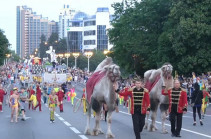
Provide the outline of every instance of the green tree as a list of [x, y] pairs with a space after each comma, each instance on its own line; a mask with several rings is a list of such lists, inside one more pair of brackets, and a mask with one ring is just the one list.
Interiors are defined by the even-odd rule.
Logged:
[[159, 40], [159, 57], [161, 62], [168, 61], [173, 64], [174, 68], [181, 74], [188, 74], [193, 71], [198, 73], [210, 71], [211, 67], [210, 63], [211, 63], [211, 23], [211, 5], [210, 0], [181, 0], [179, 1], [174, 1], [173, 6], [169, 15], [168, 21], [165, 24], [164, 32], [160, 35]]
[[19, 62], [20, 58], [15, 52], [14, 50], [10, 50], [11, 56], [11, 60], [17, 62]]
[[9, 54], [10, 52], [8, 46], [9, 48], [9, 44], [10, 45], [8, 40], [4, 34], [4, 31], [0, 29], [0, 65], [2, 65], [5, 58], [6, 58], [6, 54]]
[[41, 46], [39, 48], [40, 58], [44, 58], [47, 57], [46, 51], [47, 51], [49, 47], [48, 46], [46, 42], [46, 38], [42, 33], [41, 39], [40, 37], [41, 41], [41, 42], [39, 46]]
[[110, 42], [114, 44], [113, 53], [113, 57], [122, 68], [126, 69], [126, 71], [131, 72], [136, 71], [137, 74], [143, 74], [147, 70], [151, 68], [157, 68], [159, 65], [159, 61], [157, 61], [158, 53], [158, 41], [159, 37], [163, 30], [164, 23], [166, 22], [170, 9], [171, 1], [161, 0], [144, 0], [141, 2], [134, 0], [128, 0], [123, 3], [117, 3], [113, 5], [115, 10], [114, 19], [112, 23], [113, 28], [109, 30], [109, 36]]

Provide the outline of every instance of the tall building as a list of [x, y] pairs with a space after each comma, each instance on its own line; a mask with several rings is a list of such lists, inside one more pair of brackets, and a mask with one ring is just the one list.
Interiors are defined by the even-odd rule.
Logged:
[[53, 32], [57, 32], [58, 34], [58, 23], [54, 21], [49, 21], [47, 17], [42, 17], [42, 15], [37, 15], [35, 11], [34, 13], [32, 10], [32, 8], [28, 8], [27, 6], [17, 6], [17, 23], [16, 30], [17, 28], [16, 41], [16, 50], [18, 55], [23, 58], [24, 57], [29, 55], [33, 53], [35, 49], [39, 47], [39, 45], [41, 42], [40, 38], [42, 34], [45, 35], [46, 39], [48, 39]]
[[85, 13], [81, 12], [79, 12], [75, 13], [74, 17], [69, 21], [69, 27], [67, 35], [68, 39], [68, 51], [71, 52], [80, 52], [87, 51], [95, 49], [102, 51], [111, 49], [113, 47], [109, 42], [107, 31], [111, 27], [110, 22], [112, 19], [112, 15], [110, 15], [109, 10], [106, 6], [101, 8], [97, 8], [96, 14], [90, 16]]
[[72, 19], [75, 13], [75, 10], [71, 9], [70, 6], [65, 4], [63, 8], [64, 9], [61, 9], [59, 16], [59, 38], [66, 38], [67, 36], [67, 30], [70, 25], [70, 23], [71, 17]]

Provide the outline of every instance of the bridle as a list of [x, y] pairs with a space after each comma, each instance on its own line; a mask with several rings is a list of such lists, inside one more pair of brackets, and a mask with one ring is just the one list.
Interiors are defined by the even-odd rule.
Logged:
[[112, 70], [108, 72], [108, 76], [111, 81], [114, 82], [119, 78], [119, 75], [115, 75], [114, 72], [115, 66], [113, 66]]
[[172, 71], [172, 66], [168, 64], [169, 65], [165, 65], [165, 70], [164, 68], [163, 74], [166, 79], [169, 79], [169, 75], [171, 75]]

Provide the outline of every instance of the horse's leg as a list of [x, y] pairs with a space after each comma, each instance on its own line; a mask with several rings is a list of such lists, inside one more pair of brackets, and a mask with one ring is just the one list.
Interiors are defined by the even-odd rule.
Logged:
[[108, 128], [107, 131], [106, 138], [114, 138], [114, 136], [111, 131], [111, 119], [112, 111], [109, 110], [107, 114], [107, 124]]
[[165, 127], [165, 123], [166, 117], [168, 115], [166, 115], [168, 108], [169, 105], [167, 104], [161, 104], [160, 107], [161, 114], [162, 124], [162, 132], [163, 134], [167, 134], [168, 132]]
[[87, 111], [87, 123], [85, 131], [86, 136], [87, 135], [91, 135], [90, 127], [90, 123], [91, 111], [91, 104], [88, 104]]
[[155, 122], [157, 114], [158, 107], [159, 103], [159, 100], [150, 99], [151, 103], [151, 112], [152, 110], [151, 119], [152, 120], [149, 131], [153, 131], [152, 132], [157, 130], [156, 125], [155, 127]]
[[93, 135], [96, 136], [97, 136], [99, 132], [98, 133], [100, 119], [100, 112], [96, 112], [95, 121], [95, 126], [93, 130]]
[[145, 124], [144, 129], [148, 129], [148, 124], [149, 120], [148, 122], [149, 116], [149, 114], [146, 114]]
[[[98, 128], [98, 132], [99, 134], [104, 134], [100, 126], [100, 122], [99, 123], [97, 128]], [[101, 117], [102, 110], [100, 111], [100, 113], [99, 113], [99, 121], [100, 121]], [[102, 108], [101, 108], [102, 109]]]

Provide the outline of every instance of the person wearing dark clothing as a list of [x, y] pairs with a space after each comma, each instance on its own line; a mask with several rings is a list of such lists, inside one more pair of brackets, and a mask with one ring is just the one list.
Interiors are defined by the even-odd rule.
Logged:
[[203, 124], [201, 117], [201, 110], [203, 95], [203, 93], [200, 89], [200, 87], [198, 83], [195, 83], [194, 86], [194, 91], [191, 98], [191, 102], [193, 107], [193, 116], [194, 122], [193, 124], [195, 127], [196, 123], [196, 109], [199, 117], [200, 123], [202, 126]]

